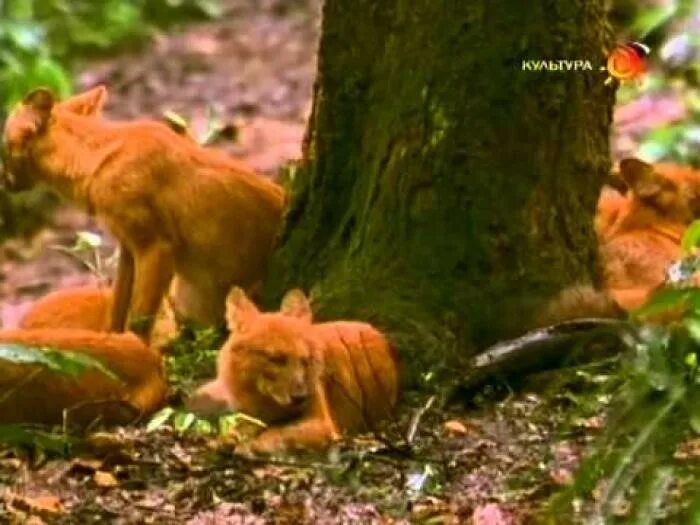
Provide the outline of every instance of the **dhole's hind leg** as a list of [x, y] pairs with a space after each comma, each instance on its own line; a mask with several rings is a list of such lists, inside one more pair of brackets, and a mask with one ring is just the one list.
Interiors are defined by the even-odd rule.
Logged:
[[205, 276], [196, 276], [177, 274], [172, 281], [171, 290], [171, 302], [175, 315], [179, 322], [185, 322], [192, 323], [194, 327], [223, 326], [224, 322], [224, 312], [225, 298], [229, 288], [213, 282]]
[[111, 331], [116, 332], [124, 332], [126, 328], [126, 324], [131, 300], [134, 282], [134, 261], [133, 256], [129, 250], [122, 244], [120, 249], [116, 280], [114, 284], [114, 295], [111, 319]]
[[134, 254], [134, 265], [135, 271], [132, 304], [129, 321], [129, 328], [147, 340], [164, 296], [173, 277], [174, 270], [172, 250], [168, 244], [157, 242]]

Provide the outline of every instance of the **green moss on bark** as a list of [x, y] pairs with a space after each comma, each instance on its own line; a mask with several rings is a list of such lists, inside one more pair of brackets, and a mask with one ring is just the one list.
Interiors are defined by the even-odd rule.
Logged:
[[[591, 224], [598, 191], [609, 168], [608, 138], [613, 91], [603, 85], [605, 77], [598, 69], [609, 37], [603, 14], [603, 0], [576, 2], [535, 1], [526, 7], [513, 0], [438, 3], [432, 0], [326, 0], [311, 140], [306, 163], [294, 179], [292, 204], [279, 249], [272, 264], [267, 297], [272, 305], [288, 287], [300, 286], [312, 290], [319, 318], [347, 317], [369, 320], [388, 331], [410, 362], [420, 368], [463, 355], [522, 330], [542, 303], [571, 282], [590, 279], [596, 250]], [[596, 71], [560, 72], [522, 72], [523, 59], [590, 59]]]

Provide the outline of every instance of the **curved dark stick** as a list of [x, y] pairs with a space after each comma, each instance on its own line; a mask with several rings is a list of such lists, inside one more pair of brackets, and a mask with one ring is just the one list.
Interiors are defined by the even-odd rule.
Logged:
[[[477, 389], [495, 377], [508, 378], [517, 375], [521, 376], [541, 370], [555, 368], [570, 359], [587, 343], [606, 338], [615, 342], [606, 346], [619, 348], [625, 346], [624, 335], [632, 333], [632, 325], [625, 320], [595, 318], [584, 318], [564, 322], [531, 331], [517, 338], [496, 343], [470, 360], [467, 367], [468, 373], [459, 383], [459, 391]], [[593, 352], [588, 360], [600, 357], [600, 352]]]

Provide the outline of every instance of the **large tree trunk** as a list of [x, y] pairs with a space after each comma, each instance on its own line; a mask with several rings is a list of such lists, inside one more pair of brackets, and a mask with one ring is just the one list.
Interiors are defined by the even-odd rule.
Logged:
[[[372, 321], [391, 335], [409, 364], [434, 366], [525, 329], [546, 300], [571, 282], [591, 280], [596, 254], [592, 218], [599, 189], [609, 168], [608, 136], [614, 90], [604, 85], [605, 74], [599, 70], [609, 38], [602, 0], [584, 0], [576, 2], [489, 0], [442, 2], [431, 0], [326, 0], [324, 11], [317, 86], [304, 163], [292, 182], [292, 201], [279, 249], [271, 267], [267, 298], [273, 304], [286, 288], [301, 286], [312, 291], [316, 311], [320, 319], [345, 317]], [[522, 59], [589, 59], [594, 71], [544, 72], [522, 71]]]

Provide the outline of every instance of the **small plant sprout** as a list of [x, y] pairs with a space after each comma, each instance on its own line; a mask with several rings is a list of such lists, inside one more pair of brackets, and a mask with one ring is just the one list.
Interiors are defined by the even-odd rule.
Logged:
[[177, 132], [181, 134], [187, 134], [189, 129], [189, 124], [185, 118], [179, 114], [174, 111], [170, 110], [163, 111], [163, 117], [168, 125], [172, 129]]
[[188, 435], [233, 437], [235, 441], [240, 441], [254, 433], [267, 427], [264, 422], [240, 412], [228, 413], [220, 416], [213, 422], [205, 418], [201, 418], [194, 414], [185, 410], [166, 407], [152, 416], [147, 426], [147, 432], [154, 432], [169, 423], [178, 435]]
[[205, 116], [203, 125], [204, 129], [200, 130], [184, 117], [175, 111], [170, 110], [166, 110], [162, 115], [169, 127], [180, 134], [189, 136], [198, 144], [204, 146], [210, 145], [221, 139], [236, 141], [238, 134], [238, 126], [232, 123], [226, 123], [221, 116], [221, 112], [211, 105], [207, 105], [205, 112]]
[[108, 275], [116, 264], [118, 256], [118, 249], [106, 258], [103, 254], [104, 243], [102, 238], [99, 234], [88, 231], [81, 231], [77, 233], [75, 243], [70, 247], [55, 245], [52, 248], [72, 256], [86, 266], [97, 278], [102, 283], [107, 283], [109, 279]]

